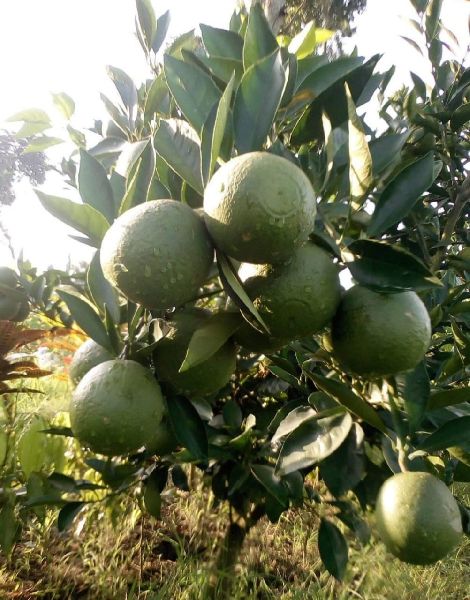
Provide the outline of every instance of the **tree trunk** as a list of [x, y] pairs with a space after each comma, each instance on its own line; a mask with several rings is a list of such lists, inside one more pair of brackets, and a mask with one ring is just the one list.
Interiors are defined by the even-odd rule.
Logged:
[[233, 585], [235, 574], [235, 570], [245, 538], [248, 532], [247, 528], [241, 526], [235, 523], [231, 523], [228, 528], [220, 548], [214, 567], [209, 584], [208, 597], [211, 600], [222, 600], [230, 598], [230, 592]]

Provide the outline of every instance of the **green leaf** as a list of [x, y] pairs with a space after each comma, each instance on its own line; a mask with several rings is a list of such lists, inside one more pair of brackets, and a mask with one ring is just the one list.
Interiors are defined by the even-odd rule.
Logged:
[[314, 21], [309, 21], [302, 29], [291, 41], [288, 48], [290, 53], [292, 53], [296, 55], [299, 60], [307, 57], [315, 51], [316, 46], [329, 40], [334, 34], [334, 32], [326, 29], [316, 29]]
[[98, 249], [90, 262], [87, 273], [87, 283], [89, 291], [95, 303], [104, 314], [105, 305], [113, 318], [114, 323], [119, 323], [120, 319], [120, 311], [119, 300], [116, 292], [112, 285], [107, 281], [103, 274], [100, 262], [99, 251]]
[[417, 447], [418, 450], [425, 450], [431, 452], [442, 450], [463, 444], [468, 444], [470, 436], [470, 416], [463, 416], [449, 421], [445, 423], [433, 433], [427, 437]]
[[31, 108], [19, 112], [6, 119], [7, 122], [15, 122], [22, 121], [30, 123], [44, 123], [50, 125], [51, 123], [49, 115], [45, 111], [41, 109]]
[[426, 35], [427, 41], [431, 41], [435, 38], [440, 26], [440, 17], [442, 5], [443, 0], [430, 0], [427, 7], [426, 14], [425, 25]]
[[417, 258], [411, 253], [397, 245], [392, 245], [385, 242], [364, 239], [355, 241], [348, 247], [348, 251], [354, 255], [354, 261], [347, 262], [347, 266], [355, 280], [360, 284], [374, 290], [380, 291], [420, 290], [438, 287], [442, 287], [441, 281]]
[[196, 191], [202, 195], [204, 191], [203, 184], [201, 178], [200, 155], [200, 148], [196, 132], [183, 120], [175, 119], [161, 120], [159, 128], [154, 137], [154, 143], [156, 151], [171, 168]]
[[75, 111], [75, 102], [70, 96], [63, 92], [58, 93], [52, 93], [53, 101], [55, 105], [62, 114], [68, 120], [72, 117]]
[[20, 535], [21, 529], [21, 522], [16, 518], [14, 507], [10, 504], [4, 504], [0, 511], [0, 547], [5, 555], [9, 556], [14, 546]]
[[78, 188], [83, 202], [90, 205], [102, 214], [111, 224], [114, 219], [115, 215], [115, 210], [113, 194], [105, 169], [97, 160], [84, 150], [80, 148], [80, 163], [78, 175]]
[[325, 482], [329, 490], [337, 497], [341, 496], [356, 486], [363, 478], [365, 474], [365, 458], [363, 446], [364, 434], [362, 429], [359, 424], [353, 423], [346, 439], [336, 451], [322, 461], [320, 465], [320, 476]]
[[179, 443], [190, 451], [196, 459], [203, 460], [207, 459], [208, 449], [208, 443], [206, 431], [203, 423], [197, 411], [188, 399], [180, 396], [168, 398], [167, 403], [169, 417], [176, 437]]
[[276, 501], [287, 509], [288, 503], [288, 497], [287, 490], [284, 486], [281, 480], [275, 473], [274, 467], [267, 465], [251, 465], [251, 471], [254, 477]]
[[142, 153], [147, 147], [150, 140], [146, 139], [141, 141], [127, 144], [119, 157], [118, 161], [115, 168], [115, 172], [126, 178], [126, 179], [130, 177]]
[[23, 154], [41, 152], [49, 148], [59, 144], [64, 143], [63, 139], [55, 137], [42, 136], [36, 138], [31, 141], [27, 147], [23, 150]]
[[113, 82], [120, 96], [123, 103], [127, 110], [128, 126], [130, 130], [134, 130], [137, 110], [138, 99], [136, 86], [131, 78], [122, 70], [116, 67], [111, 66], [107, 66], [107, 74]]
[[21, 139], [30, 137], [43, 132], [50, 128], [52, 126], [48, 123], [32, 122], [25, 122], [22, 126], [19, 131], [14, 134], [15, 139]]
[[168, 86], [176, 102], [184, 115], [191, 125], [199, 132], [200, 132], [209, 115], [211, 110], [215, 103], [219, 101], [220, 97], [220, 91], [210, 77], [200, 69], [195, 66], [179, 60], [171, 56], [165, 55], [164, 62], [165, 75]]
[[297, 470], [317, 464], [336, 450], [346, 439], [353, 422], [350, 414], [346, 412], [339, 415], [317, 419], [313, 417], [306, 420], [298, 427], [288, 435], [282, 446], [276, 467], [276, 472], [280, 475], [285, 475]]
[[17, 458], [27, 479], [33, 471], [39, 471], [47, 466], [48, 452], [49, 447], [47, 435], [42, 432], [47, 426], [47, 422], [41, 417], [34, 417], [23, 431], [18, 440], [17, 447]]
[[[316, 418], [317, 412], [309, 406], [301, 405], [299, 406], [297, 401], [291, 401], [277, 412], [275, 419], [279, 423], [274, 434], [271, 439], [271, 444], [275, 446], [286, 438], [290, 434], [304, 423]], [[272, 428], [272, 422], [269, 427]], [[282, 416], [283, 418], [279, 421]]]
[[201, 161], [202, 177], [204, 184], [207, 184], [213, 173], [220, 154], [228, 120], [230, 116], [230, 107], [235, 81], [235, 75], [233, 74], [220, 100], [213, 110], [204, 124], [201, 135]]
[[147, 124], [153, 119], [156, 114], [166, 116], [169, 114], [170, 106], [170, 95], [163, 71], [154, 79], [146, 95], [144, 113], [144, 122]]
[[72, 317], [82, 330], [98, 344], [104, 347], [113, 353], [115, 353], [109, 339], [106, 329], [103, 323], [94, 308], [81, 296], [77, 293], [73, 293], [59, 289], [57, 293], [61, 299], [65, 302], [70, 312]]
[[136, 4], [138, 23], [144, 39], [147, 50], [150, 50], [152, 46], [152, 42], [157, 29], [156, 19], [151, 0], [136, 0]]
[[457, 388], [445, 390], [432, 390], [428, 406], [428, 410], [438, 410], [445, 407], [466, 402], [470, 402], [470, 387], [463, 387], [461, 388]]
[[127, 145], [126, 140], [116, 137], [108, 137], [99, 142], [88, 150], [89, 155], [93, 157], [109, 157], [113, 155], [118, 155]]
[[122, 200], [119, 210], [120, 215], [132, 208], [147, 201], [152, 180], [154, 176], [156, 163], [155, 158], [155, 152], [151, 140], [149, 140], [138, 162], [133, 176], [128, 186], [125, 194]]
[[195, 367], [208, 359], [223, 346], [240, 325], [240, 316], [238, 313], [223, 312], [213, 314], [203, 326], [195, 331], [192, 336], [184, 360], [179, 369], [179, 373]]
[[179, 59], [183, 59], [183, 50], [187, 50], [194, 51], [200, 44], [200, 39], [195, 36], [194, 29], [184, 33], [175, 39], [171, 44], [166, 50], [165, 54], [172, 56]]
[[247, 29], [245, 35], [243, 49], [243, 63], [245, 72], [253, 65], [259, 61], [279, 50], [277, 42], [260, 4], [256, 2], [252, 4], [248, 20]]
[[121, 203], [126, 191], [126, 179], [121, 175], [114, 170], [112, 173], [109, 181], [113, 192], [113, 198], [116, 214], [118, 213]]
[[470, 102], [466, 102], [457, 108], [452, 115], [450, 121], [451, 128], [455, 131], [459, 130], [464, 125], [470, 121]]
[[383, 433], [387, 435], [387, 429], [384, 423], [373, 407], [364, 400], [358, 396], [345, 384], [339, 381], [327, 378], [317, 374], [307, 371], [306, 374], [310, 377], [317, 387], [340, 404], [345, 407], [354, 414]]
[[370, 144], [370, 150], [372, 159], [373, 171], [375, 175], [380, 175], [389, 167], [400, 161], [401, 155], [401, 151], [405, 143], [409, 136], [409, 131], [400, 134], [396, 133], [386, 135], [371, 141]]
[[233, 60], [242, 61], [243, 51], [243, 40], [241, 36], [234, 32], [209, 26], [201, 23], [200, 27], [203, 43], [207, 53], [211, 56]]
[[348, 114], [348, 138], [349, 160], [349, 179], [351, 202], [353, 210], [358, 210], [362, 205], [365, 199], [366, 195], [372, 184], [372, 162], [370, 150], [365, 136], [362, 123], [356, 112], [356, 108], [347, 83], [345, 83], [345, 91], [347, 100]]
[[155, 469], [145, 483], [143, 499], [145, 507], [149, 514], [157, 519], [161, 518], [161, 506], [160, 473], [158, 469]]
[[430, 395], [430, 382], [425, 363], [423, 360], [413, 370], [401, 373], [395, 376], [399, 397], [403, 399], [408, 418], [408, 422], [410, 433], [414, 433], [420, 426], [426, 412]]
[[348, 544], [340, 530], [332, 523], [324, 518], [322, 518], [320, 524], [318, 532], [318, 545], [319, 553], [323, 563], [330, 574], [338, 580], [342, 580], [345, 574], [348, 561]]
[[99, 247], [104, 236], [109, 226], [109, 224], [103, 215], [91, 206], [87, 204], [78, 204], [68, 199], [50, 195], [35, 189], [35, 191], [43, 207], [56, 218], [73, 228], [88, 236], [93, 244]]
[[100, 96], [101, 99], [104, 104], [107, 111], [115, 123], [123, 132], [123, 133], [127, 134], [129, 127], [129, 123], [128, 119], [121, 109], [116, 106], [105, 94], [101, 93]]
[[151, 47], [154, 53], [157, 53], [162, 45], [166, 37], [170, 23], [170, 11], [168, 10], [160, 16], [157, 20], [156, 25], [156, 30], [152, 39]]
[[226, 292], [230, 297], [241, 309], [245, 311], [247, 310], [258, 323], [263, 327], [265, 331], [269, 333], [269, 329], [256, 308], [245, 291], [236, 271], [229, 258], [224, 255], [220, 251], [216, 250], [216, 258], [219, 269], [219, 274]]
[[427, 154], [399, 172], [387, 185], [382, 192], [371, 219], [368, 229], [368, 234], [373, 237], [381, 234], [392, 226], [400, 222], [412, 209], [423, 193], [430, 187], [434, 180], [433, 165], [433, 151]]
[[235, 144], [241, 154], [261, 149], [264, 145], [271, 128], [282, 97], [286, 81], [286, 75], [282, 63], [280, 51], [278, 50], [251, 66], [244, 74], [236, 94], [233, 111], [234, 119], [234, 130]]
[[84, 502], [76, 501], [67, 502], [61, 509], [58, 515], [57, 526], [60, 533], [68, 529], [72, 524], [75, 518], [86, 504]]

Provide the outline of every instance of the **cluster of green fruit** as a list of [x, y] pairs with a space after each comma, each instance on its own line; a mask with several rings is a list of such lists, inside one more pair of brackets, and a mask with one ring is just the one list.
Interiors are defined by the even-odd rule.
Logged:
[[0, 267], [0, 320], [7, 320], [19, 322], [24, 320], [28, 317], [30, 310], [29, 302], [19, 280], [18, 276], [15, 271], [7, 267]]
[[[155, 373], [133, 361], [117, 359], [90, 340], [76, 353], [70, 374], [77, 384], [71, 404], [72, 430], [82, 443], [102, 454], [128, 454], [142, 447], [158, 453], [168, 452], [175, 448], [176, 442], [165, 419], [165, 402], [160, 386], [162, 382], [190, 398], [214, 394], [228, 383], [236, 368], [237, 345], [250, 352], [269, 353], [281, 348], [291, 341], [318, 333], [331, 325], [331, 352], [339, 363], [354, 374], [369, 378], [391, 375], [415, 367], [423, 358], [430, 343], [431, 323], [425, 306], [414, 292], [380, 293], [357, 285], [342, 293], [337, 265], [327, 252], [309, 240], [316, 218], [316, 201], [308, 178], [294, 163], [272, 154], [256, 152], [234, 158], [219, 169], [206, 187], [203, 211], [194, 210], [184, 203], [173, 200], [150, 201], [130, 209], [116, 220], [105, 235], [99, 252], [104, 275], [125, 297], [153, 311], [167, 311], [169, 333], [157, 343], [152, 357]], [[245, 290], [266, 326], [266, 330], [248, 319], [229, 300], [225, 310], [239, 313], [239, 326], [232, 337], [207, 360], [194, 367], [180, 371], [193, 333], [204, 325], [212, 313], [197, 307], [197, 297], [210, 275], [214, 262], [214, 248], [240, 264], [239, 272]], [[420, 552], [408, 554], [401, 548], [410, 546], [409, 536], [419, 537], [419, 510], [407, 523], [401, 519], [402, 537], [396, 537], [397, 523], [390, 521], [390, 514], [400, 515], [399, 506], [411, 499], [385, 491], [393, 485], [387, 483], [379, 497], [377, 519], [381, 535], [390, 551], [404, 560], [422, 562]], [[451, 514], [450, 525], [443, 526], [443, 552], [424, 553], [436, 560], [456, 544], [457, 532], [455, 507], [447, 497], [446, 507]], [[429, 490], [439, 483], [438, 494], [452, 496], [445, 486], [430, 475]], [[392, 512], [388, 508], [392, 496], [399, 497]], [[425, 474], [403, 474], [407, 481]], [[417, 503], [422, 509], [422, 497], [417, 497]]]

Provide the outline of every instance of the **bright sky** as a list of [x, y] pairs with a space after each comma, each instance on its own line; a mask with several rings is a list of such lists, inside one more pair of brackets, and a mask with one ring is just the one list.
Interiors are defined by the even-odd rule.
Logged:
[[[147, 74], [144, 57], [134, 34], [135, 4], [132, 0], [0, 0], [0, 73], [2, 84], [0, 99], [0, 129], [5, 118], [22, 109], [33, 107], [43, 108], [54, 114], [49, 93], [63, 91], [74, 98], [77, 108], [74, 122], [77, 127], [91, 126], [93, 119], [106, 116], [99, 97], [100, 92], [113, 94], [113, 87], [107, 79], [105, 67], [109, 64], [122, 68], [139, 83]], [[12, 208], [4, 211], [2, 217], [12, 236], [16, 248], [23, 248], [25, 257], [41, 269], [51, 264], [63, 269], [70, 253], [73, 262], [89, 258], [91, 249], [70, 240], [67, 228], [43, 210], [26, 180], [18, 186], [17, 199]], [[381, 65], [383, 69], [395, 63], [397, 69], [397, 81], [406, 81], [410, 69], [427, 78], [418, 54], [399, 35], [413, 37], [414, 32], [402, 17], [414, 15], [408, 0], [368, 0], [367, 10], [358, 19], [355, 40], [360, 54], [367, 57], [378, 52], [385, 53]], [[195, 27], [201, 22], [221, 27], [227, 26], [236, 0], [158, 0], [154, 4], [159, 14], [170, 8], [172, 17], [171, 37]], [[460, 42], [457, 58], [461, 59], [468, 41], [468, 19], [470, 4], [469, 0], [444, 0], [443, 17], [445, 24], [453, 30]], [[43, 189], [59, 195], [62, 191], [57, 181], [50, 181]], [[0, 265], [11, 261], [8, 251], [0, 244]]]

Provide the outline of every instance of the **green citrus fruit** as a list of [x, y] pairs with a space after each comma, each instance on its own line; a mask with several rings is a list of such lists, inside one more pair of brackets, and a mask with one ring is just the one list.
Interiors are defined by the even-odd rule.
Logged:
[[18, 277], [14, 270], [8, 267], [1, 266], [0, 269], [0, 283], [9, 287], [15, 288], [18, 282]]
[[88, 371], [99, 364], [103, 362], [111, 360], [115, 357], [105, 348], [98, 344], [93, 339], [88, 339], [76, 351], [72, 359], [69, 370], [69, 375], [73, 383], [77, 384]]
[[221, 167], [210, 180], [204, 195], [204, 207], [206, 224], [216, 246], [230, 256], [242, 261], [260, 264], [281, 262], [287, 260], [295, 249], [303, 243], [313, 229], [316, 211], [316, 204], [313, 189], [307, 177], [302, 170], [287, 159], [264, 152], [253, 152], [234, 158]]
[[172, 328], [168, 335], [157, 344], [154, 355], [157, 376], [159, 381], [169, 383], [177, 391], [189, 397], [209, 395], [216, 392], [227, 384], [236, 367], [236, 352], [234, 343], [230, 341], [226, 342], [221, 348], [205, 361], [185, 371], [180, 373], [179, 369], [185, 358], [189, 343], [194, 332], [208, 321], [210, 313], [199, 308], [173, 314], [172, 320], [169, 324]]
[[95, 452], [112, 456], [132, 453], [152, 441], [165, 409], [163, 396], [159, 386], [151, 371], [133, 360], [110, 360], [93, 367], [81, 380], [73, 393], [70, 409], [70, 415], [72, 431], [81, 444], [90, 448]]
[[260, 265], [257, 269], [257, 275], [249, 278], [245, 281], [245, 289], [270, 331], [271, 336], [278, 339], [290, 340], [312, 334], [320, 330], [331, 321], [339, 303], [341, 291], [337, 267], [325, 251], [311, 243], [307, 243], [294, 252], [290, 263], [281, 265]]
[[153, 455], [162, 456], [170, 453], [174, 451], [178, 445], [178, 442], [176, 438], [172, 427], [167, 418], [164, 418], [160, 424], [156, 427], [151, 441], [146, 444], [146, 448], [149, 453]]
[[14, 321], [19, 322], [23, 321], [29, 316], [30, 312], [30, 306], [29, 302], [26, 300], [19, 305], [19, 308], [17, 312], [12, 319]]
[[213, 261], [213, 249], [202, 219], [188, 205], [172, 200], [157, 200], [141, 204], [127, 211], [117, 219], [106, 233], [102, 242], [100, 254], [101, 265], [105, 275], [126, 297], [148, 308], [166, 309], [183, 304], [194, 297], [207, 276]]
[[414, 368], [423, 358], [428, 348], [431, 337], [431, 322], [425, 306], [416, 293], [409, 291], [392, 294], [376, 292], [358, 285], [351, 288], [345, 293], [338, 310], [332, 322], [332, 342], [334, 355], [354, 372], [360, 375], [373, 376], [389, 375]]
[[389, 551], [401, 560], [413, 564], [430, 564], [446, 556], [460, 541], [462, 534], [462, 521], [457, 503], [452, 494], [443, 482], [427, 472], [408, 472], [396, 474], [384, 482], [379, 492], [376, 507], [376, 522], [379, 535]]
[[13, 320], [15, 316], [21, 308], [21, 303], [14, 299], [0, 292], [0, 320]]

